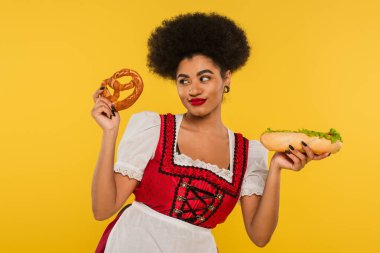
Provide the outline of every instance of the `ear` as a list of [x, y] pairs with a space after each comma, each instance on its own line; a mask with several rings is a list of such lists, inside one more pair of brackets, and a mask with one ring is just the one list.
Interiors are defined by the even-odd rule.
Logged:
[[228, 85], [230, 85], [231, 81], [231, 71], [229, 70], [227, 70], [224, 77], [224, 82]]

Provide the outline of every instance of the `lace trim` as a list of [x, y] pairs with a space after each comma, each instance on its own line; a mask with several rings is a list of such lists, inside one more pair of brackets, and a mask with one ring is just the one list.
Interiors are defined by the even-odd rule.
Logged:
[[242, 189], [238, 202], [239, 206], [241, 206], [241, 197], [246, 196], [250, 196], [254, 194], [257, 195], [261, 196], [263, 195], [263, 191], [259, 189], [255, 188], [255, 189], [250, 188], [252, 189]]
[[175, 150], [174, 157], [174, 162], [179, 165], [186, 166], [191, 166], [203, 168], [211, 171], [215, 174], [223, 178], [229, 182], [231, 183], [232, 181], [232, 177], [233, 173], [229, 170], [223, 168], [219, 168], [219, 167], [213, 164], [207, 163], [198, 159], [194, 160], [190, 157], [184, 154], [178, 154]]
[[143, 173], [134, 169], [127, 167], [115, 166], [114, 171], [118, 173], [120, 173], [124, 176], [128, 176], [129, 178], [133, 178], [139, 181], [143, 180], [142, 179]]
[[246, 179], [248, 178], [243, 178], [243, 181], [240, 196], [244, 196], [247, 195], [249, 196], [254, 194], [258, 195], [262, 195], [263, 193], [266, 182], [266, 181], [256, 176], [257, 177], [250, 178], [250, 180]]
[[240, 196], [246, 196], [246, 195], [250, 196], [254, 194], [259, 195], [263, 195], [263, 189], [261, 189], [258, 187], [255, 187], [251, 188], [242, 188]]
[[242, 187], [240, 195], [238, 202], [238, 203], [241, 207], [241, 197], [244, 196], [250, 196], [254, 194], [261, 196], [263, 195], [263, 188], [262, 190], [259, 186], [255, 186], [252, 188], [248, 188]]
[[[180, 154], [176, 151], [177, 139], [177, 135], [179, 130], [179, 126], [182, 121], [183, 117], [183, 114], [176, 114], [175, 116], [176, 122], [176, 126], [175, 130], [173, 150], [174, 158], [174, 163], [178, 165], [185, 166], [191, 166], [198, 167], [209, 170], [215, 174], [223, 178], [230, 183], [232, 182], [232, 181], [233, 172], [235, 164], [231, 164], [230, 165], [231, 170], [223, 168], [220, 168], [216, 165], [209, 163], [207, 163], [203, 161], [198, 159], [194, 160], [190, 157], [182, 153]], [[229, 160], [233, 163], [235, 159]], [[228, 129], [229, 134], [230, 136], [230, 132]]]

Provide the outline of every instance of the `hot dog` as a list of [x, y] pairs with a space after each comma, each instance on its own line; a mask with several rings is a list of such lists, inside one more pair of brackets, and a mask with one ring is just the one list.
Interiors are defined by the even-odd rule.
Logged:
[[267, 127], [267, 130], [261, 134], [260, 138], [260, 142], [269, 150], [273, 151], [284, 152], [289, 149], [289, 145], [292, 145], [295, 149], [300, 151], [304, 153], [306, 152], [303, 148], [301, 141], [305, 142], [311, 149], [315, 154], [320, 154], [328, 152], [333, 154], [337, 152], [341, 149], [343, 141], [341, 136], [335, 129], [331, 128], [329, 132], [324, 133], [310, 130], [306, 129], [299, 129], [298, 131], [282, 130], [273, 130]]

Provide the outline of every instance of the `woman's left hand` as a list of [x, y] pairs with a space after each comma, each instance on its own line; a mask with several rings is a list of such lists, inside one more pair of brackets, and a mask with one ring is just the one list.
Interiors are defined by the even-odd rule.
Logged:
[[319, 155], [315, 154], [314, 153], [310, 148], [309, 146], [303, 146], [303, 150], [304, 149], [306, 153], [303, 153], [299, 151], [294, 149], [293, 151], [291, 147], [288, 148], [290, 149], [285, 152], [276, 152], [273, 156], [271, 160], [271, 166], [281, 169], [281, 168], [288, 169], [295, 171], [300, 171], [306, 164], [312, 160], [321, 160], [329, 156], [331, 154], [329, 153], [324, 153]]

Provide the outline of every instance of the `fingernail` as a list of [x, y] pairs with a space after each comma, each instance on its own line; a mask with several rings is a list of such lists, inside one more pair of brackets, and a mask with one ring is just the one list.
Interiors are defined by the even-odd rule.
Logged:
[[289, 145], [289, 148], [292, 150], [294, 150], [294, 147], [291, 145]]
[[105, 88], [103, 85], [100, 89], [100, 90], [104, 90]]
[[288, 150], [284, 151], [288, 154], [290, 154], [292, 153]]
[[301, 141], [302, 145], [306, 147], [308, 145], [303, 141]]
[[328, 156], [332, 155], [331, 154], [330, 152]]
[[115, 116], [115, 112], [116, 110], [114, 106], [112, 104], [111, 107], [111, 111], [113, 115], [114, 116]]

